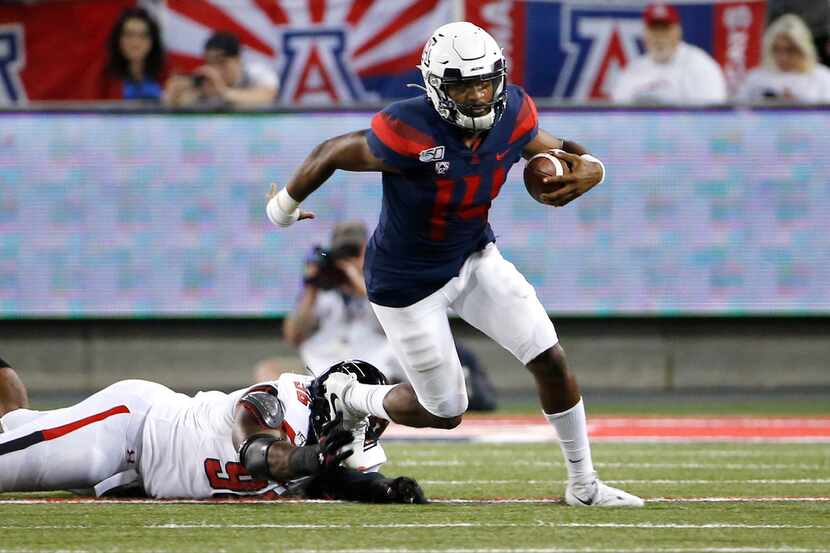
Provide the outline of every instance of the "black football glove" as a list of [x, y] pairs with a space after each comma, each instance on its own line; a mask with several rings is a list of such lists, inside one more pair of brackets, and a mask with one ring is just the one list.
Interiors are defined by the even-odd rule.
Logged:
[[343, 461], [353, 454], [353, 449], [342, 449], [355, 439], [352, 433], [341, 428], [342, 415], [338, 414], [334, 419], [326, 424], [323, 428], [317, 444], [300, 447], [291, 451], [288, 462], [293, 477], [312, 475], [323, 475], [337, 469]]
[[334, 419], [326, 424], [323, 428], [323, 435], [319, 437], [318, 441], [319, 451], [318, 457], [319, 465], [319, 472], [325, 472], [330, 471], [336, 468], [347, 458], [353, 454], [353, 450], [349, 449], [341, 450], [344, 446], [348, 445], [353, 441], [354, 437], [351, 432], [340, 427], [342, 420], [342, 414], [340, 412]]

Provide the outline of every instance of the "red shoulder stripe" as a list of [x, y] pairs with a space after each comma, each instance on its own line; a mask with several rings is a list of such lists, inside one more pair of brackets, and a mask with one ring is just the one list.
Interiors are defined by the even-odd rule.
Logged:
[[400, 155], [412, 157], [418, 156], [421, 151], [435, 146], [432, 137], [397, 119], [381, 111], [372, 118], [371, 128], [375, 135], [388, 147]]
[[516, 123], [508, 143], [513, 143], [526, 134], [534, 129], [538, 123], [538, 119], [536, 107], [534, 102], [529, 95], [525, 94], [524, 101], [517, 118]]

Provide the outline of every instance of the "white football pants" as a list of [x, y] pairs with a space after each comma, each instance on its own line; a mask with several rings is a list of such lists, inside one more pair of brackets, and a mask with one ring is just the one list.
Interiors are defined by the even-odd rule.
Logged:
[[140, 380], [129, 380], [116, 383], [71, 407], [48, 411], [37, 411], [21, 409], [8, 413], [1, 419], [5, 432], [0, 434], [0, 492], [87, 489], [119, 473], [137, 468], [141, 449], [143, 424], [147, 412], [157, 399], [175, 392], [159, 384]]
[[495, 244], [491, 243], [485, 249], [470, 256], [461, 268], [460, 273], [431, 295], [407, 307], [397, 308], [371, 304], [423, 407], [434, 415], [448, 418], [464, 414], [468, 403], [462, 367], [457, 355], [446, 311], [450, 307], [463, 319], [490, 337], [525, 365], [558, 342], [555, 329], [532, 286], [514, 266], [502, 257]]

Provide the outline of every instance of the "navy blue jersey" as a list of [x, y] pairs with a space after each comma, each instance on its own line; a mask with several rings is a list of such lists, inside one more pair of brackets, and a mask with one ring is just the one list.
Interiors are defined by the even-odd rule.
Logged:
[[374, 116], [367, 140], [372, 153], [402, 174], [383, 172], [383, 199], [379, 222], [367, 246], [365, 272], [369, 299], [380, 306], [401, 307], [413, 304], [439, 289], [458, 273], [468, 256], [496, 240], [488, 222], [490, 204], [498, 194], [512, 165], [519, 161], [524, 147], [538, 132], [536, 108], [531, 98], [520, 87], [509, 85], [505, 113], [474, 149], [463, 144], [463, 131], [443, 120], [424, 96], [393, 103]]

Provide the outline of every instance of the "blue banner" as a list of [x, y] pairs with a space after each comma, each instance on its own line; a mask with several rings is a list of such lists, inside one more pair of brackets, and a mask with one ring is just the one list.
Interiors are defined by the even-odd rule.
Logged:
[[[576, 100], [608, 100], [616, 74], [632, 60], [644, 53], [644, 24], [641, 16], [648, 0], [622, 0], [611, 2], [584, 0], [547, 1], [543, 0], [465, 0], [465, 17], [489, 31], [503, 47], [508, 60], [511, 80], [522, 85], [538, 100], [544, 98]], [[705, 50], [723, 67], [729, 89], [733, 91], [743, 79], [747, 71], [759, 63], [766, 8], [766, 0], [683, 0], [671, 3], [677, 7], [684, 40]]]

